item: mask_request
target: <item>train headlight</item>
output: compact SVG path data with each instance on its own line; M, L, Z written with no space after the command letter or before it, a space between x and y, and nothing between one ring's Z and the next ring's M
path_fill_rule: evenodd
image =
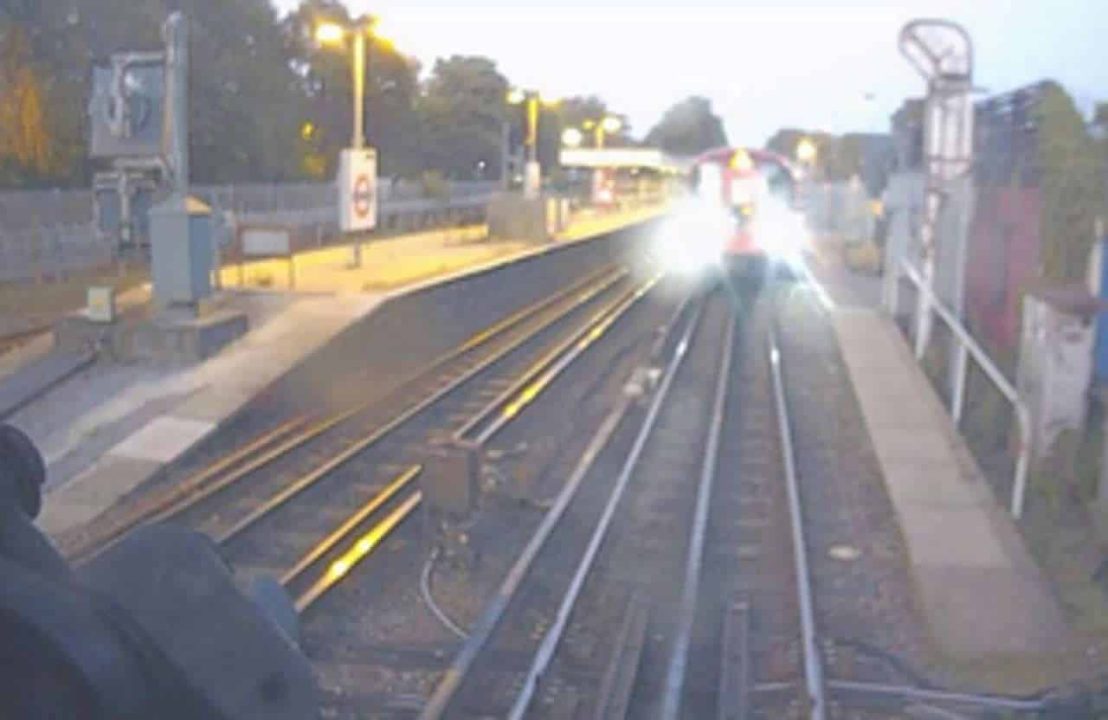
M760 246L768 255L777 260L792 264L801 262L804 254L810 246L809 234L802 215L779 203L771 203L762 209L756 221L756 233Z
M654 245L654 257L665 269L684 274L697 274L717 264L721 257L723 246L735 229L735 224L724 208L714 203L699 201L690 201L673 212L664 223Z

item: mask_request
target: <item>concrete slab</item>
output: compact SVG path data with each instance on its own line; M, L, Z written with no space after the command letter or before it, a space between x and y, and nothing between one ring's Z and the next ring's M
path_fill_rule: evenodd
M988 638L989 654L1006 657L1024 657L1049 654L1058 647L1058 621L1043 621L1056 616L1057 608L1052 597L1041 592L1038 581L1015 574L1007 567L985 568L939 565L922 568L917 572L922 602L934 635L945 639L943 648L954 657L972 658L981 656L982 638Z
M871 418L874 426L911 429L927 427L934 421L934 412L929 403L919 402L917 393L884 393L875 391L863 395L858 393L857 397L866 418Z
M852 308L848 313L831 309L832 323L903 534L922 609L940 651L956 660L973 662L1017 656L1049 658L1064 648L1070 637L1060 608L1011 520L998 505L943 406L893 324L877 311Z
M947 437L940 429L926 425L904 427L897 424L890 425L874 423L870 426L867 422L875 450L883 467L903 461L937 461L954 463L955 457L949 446Z
M943 506L914 502L897 506L903 532L915 567L1004 568L1011 566L1005 550L989 524L983 517L978 506L950 504Z
M894 505L920 505L934 508L988 505L994 502L991 490L983 484L971 482L962 477L960 465L952 460L901 460L891 462L883 467L887 470L886 485L890 494L895 496Z
M88 523L127 493L133 490L150 477L162 466L161 462L108 455L67 484L48 494L37 523L46 533L53 535Z
M169 416L160 416L110 450L109 455L113 456L164 463L174 460L195 443L204 437L215 427L215 423Z

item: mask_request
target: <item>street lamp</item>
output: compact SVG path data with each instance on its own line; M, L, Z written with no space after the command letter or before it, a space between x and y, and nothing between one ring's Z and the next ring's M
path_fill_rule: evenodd
M319 45L343 47L348 37L352 38L351 48L352 56L353 118L351 149L342 151L338 178L340 227L344 232L372 230L376 223L376 156L372 148L366 148L364 107L367 55L367 39L375 35L376 19L365 17L349 25L329 21L318 23L313 33ZM361 240L353 242L352 267L362 267Z
M583 141L583 133L578 129L574 127L567 127L562 134L562 139L563 145L573 148L579 147Z
M817 147L812 138L804 137L799 140L795 149L796 160L801 163L810 166L814 164L817 154Z
M377 32L377 20L373 18L365 18L349 26L329 21L318 24L315 29L315 39L322 46L343 47L348 36L353 39L351 46L352 60L353 110L354 116L351 146L355 149L361 149L365 146L364 131L364 102L366 78L366 58L367 38L374 37L384 40Z
M543 98L538 91L512 88L506 95L506 101L513 105L525 104L527 121L526 128L525 145L527 149L527 160L525 172L524 193L525 197L532 198L538 197L541 183L541 168L539 164L537 153L537 138L539 113L540 105L555 105L558 101L552 98Z
M584 130L593 130L594 140L594 147L601 150L605 144L606 134L619 132L623 126L622 121L619 117L612 115L607 115L599 119L595 119L586 120L583 124Z

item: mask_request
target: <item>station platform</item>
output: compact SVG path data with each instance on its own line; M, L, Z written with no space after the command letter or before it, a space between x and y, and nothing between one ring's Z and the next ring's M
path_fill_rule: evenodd
M876 305L880 285L877 277L853 274L826 256L817 256L810 265L817 296L828 313L905 542L919 606L937 650L947 660L970 670L975 678L988 677L1002 686L1035 686L1053 679L1049 665L1068 651L1072 639L1058 601L1024 543L1011 516L999 504L947 412L897 327Z
M221 269L220 280L224 288L271 288L306 293L348 293L384 291L518 255L536 247L536 243L510 240L489 240L486 225L474 225L405 235L362 243L361 267L353 267L353 245L336 245L299 253L292 259L279 258L256 260L241 264L229 264ZM647 208L614 213L581 212L574 216L568 227L555 235L553 242L570 242L595 236L653 216L658 211Z
M285 277L282 259L223 269L224 302L248 315L250 331L209 360L183 368L98 363L74 375L7 419L30 434L43 452L48 466L45 503L37 523L56 540L81 528L225 424L256 395L349 326L363 318L390 297L578 241L583 241L648 220L664 211L660 208L646 208L620 214L582 218L551 242L542 244L507 241L483 242L483 227L421 233L364 244L361 268L350 268L351 247L335 246L297 256L297 275L292 292L276 283L259 282L267 273L274 278ZM38 340L0 357L6 375L50 352L48 343ZM148 288L134 290L134 297L150 292ZM235 287L241 277L246 287Z

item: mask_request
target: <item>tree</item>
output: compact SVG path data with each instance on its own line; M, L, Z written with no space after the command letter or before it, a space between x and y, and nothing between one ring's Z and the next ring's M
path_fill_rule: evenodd
M283 30L292 50L294 70L300 81L300 88L307 99L300 122L306 153L309 174L331 176L335 171L339 151L349 145L352 132L352 99L351 54L348 48L320 48L314 38L314 28L322 18L348 26L360 20L351 17L344 4L335 0L305 0L296 11L285 19ZM415 176L420 166L419 137L415 103L418 92L418 63L402 55L386 41L374 37L367 46L365 116L367 141L378 150L380 172L385 175Z
M24 32L19 25L9 24L0 28L0 180L7 179L10 184L21 183L33 178L47 176L52 169L51 134L44 113L45 100L39 73L31 66L30 47Z
M1057 280L1078 280L1084 278L1085 266L1094 237L1095 218L1104 212L1103 149L1090 134L1073 100L1060 85L1052 82L1046 84L1034 112L1039 141L1038 159L1041 181L1042 204L1041 227L1043 276Z
M506 104L507 80L501 75L493 61L482 57L454 56L436 62L417 107L421 121L424 168L442 170L448 177L469 179L494 174L493 169L499 166L502 124L508 117Z
M659 147L669 153L686 156L696 155L713 148L727 145L727 138L720 118L713 113L710 100L702 97L692 96L678 103L666 111L659 123L652 128L646 137L646 144Z
M192 176L195 181L282 180L299 174L300 158L298 117L304 98L293 71L286 41L269 0L52 0L10 0L0 7L0 22L18 27L27 38L34 63L52 161L45 180L57 185L88 184L90 167L86 157L88 126L86 114L91 64L122 50L156 50L162 48L161 29L170 5L183 11L190 22L190 136Z

